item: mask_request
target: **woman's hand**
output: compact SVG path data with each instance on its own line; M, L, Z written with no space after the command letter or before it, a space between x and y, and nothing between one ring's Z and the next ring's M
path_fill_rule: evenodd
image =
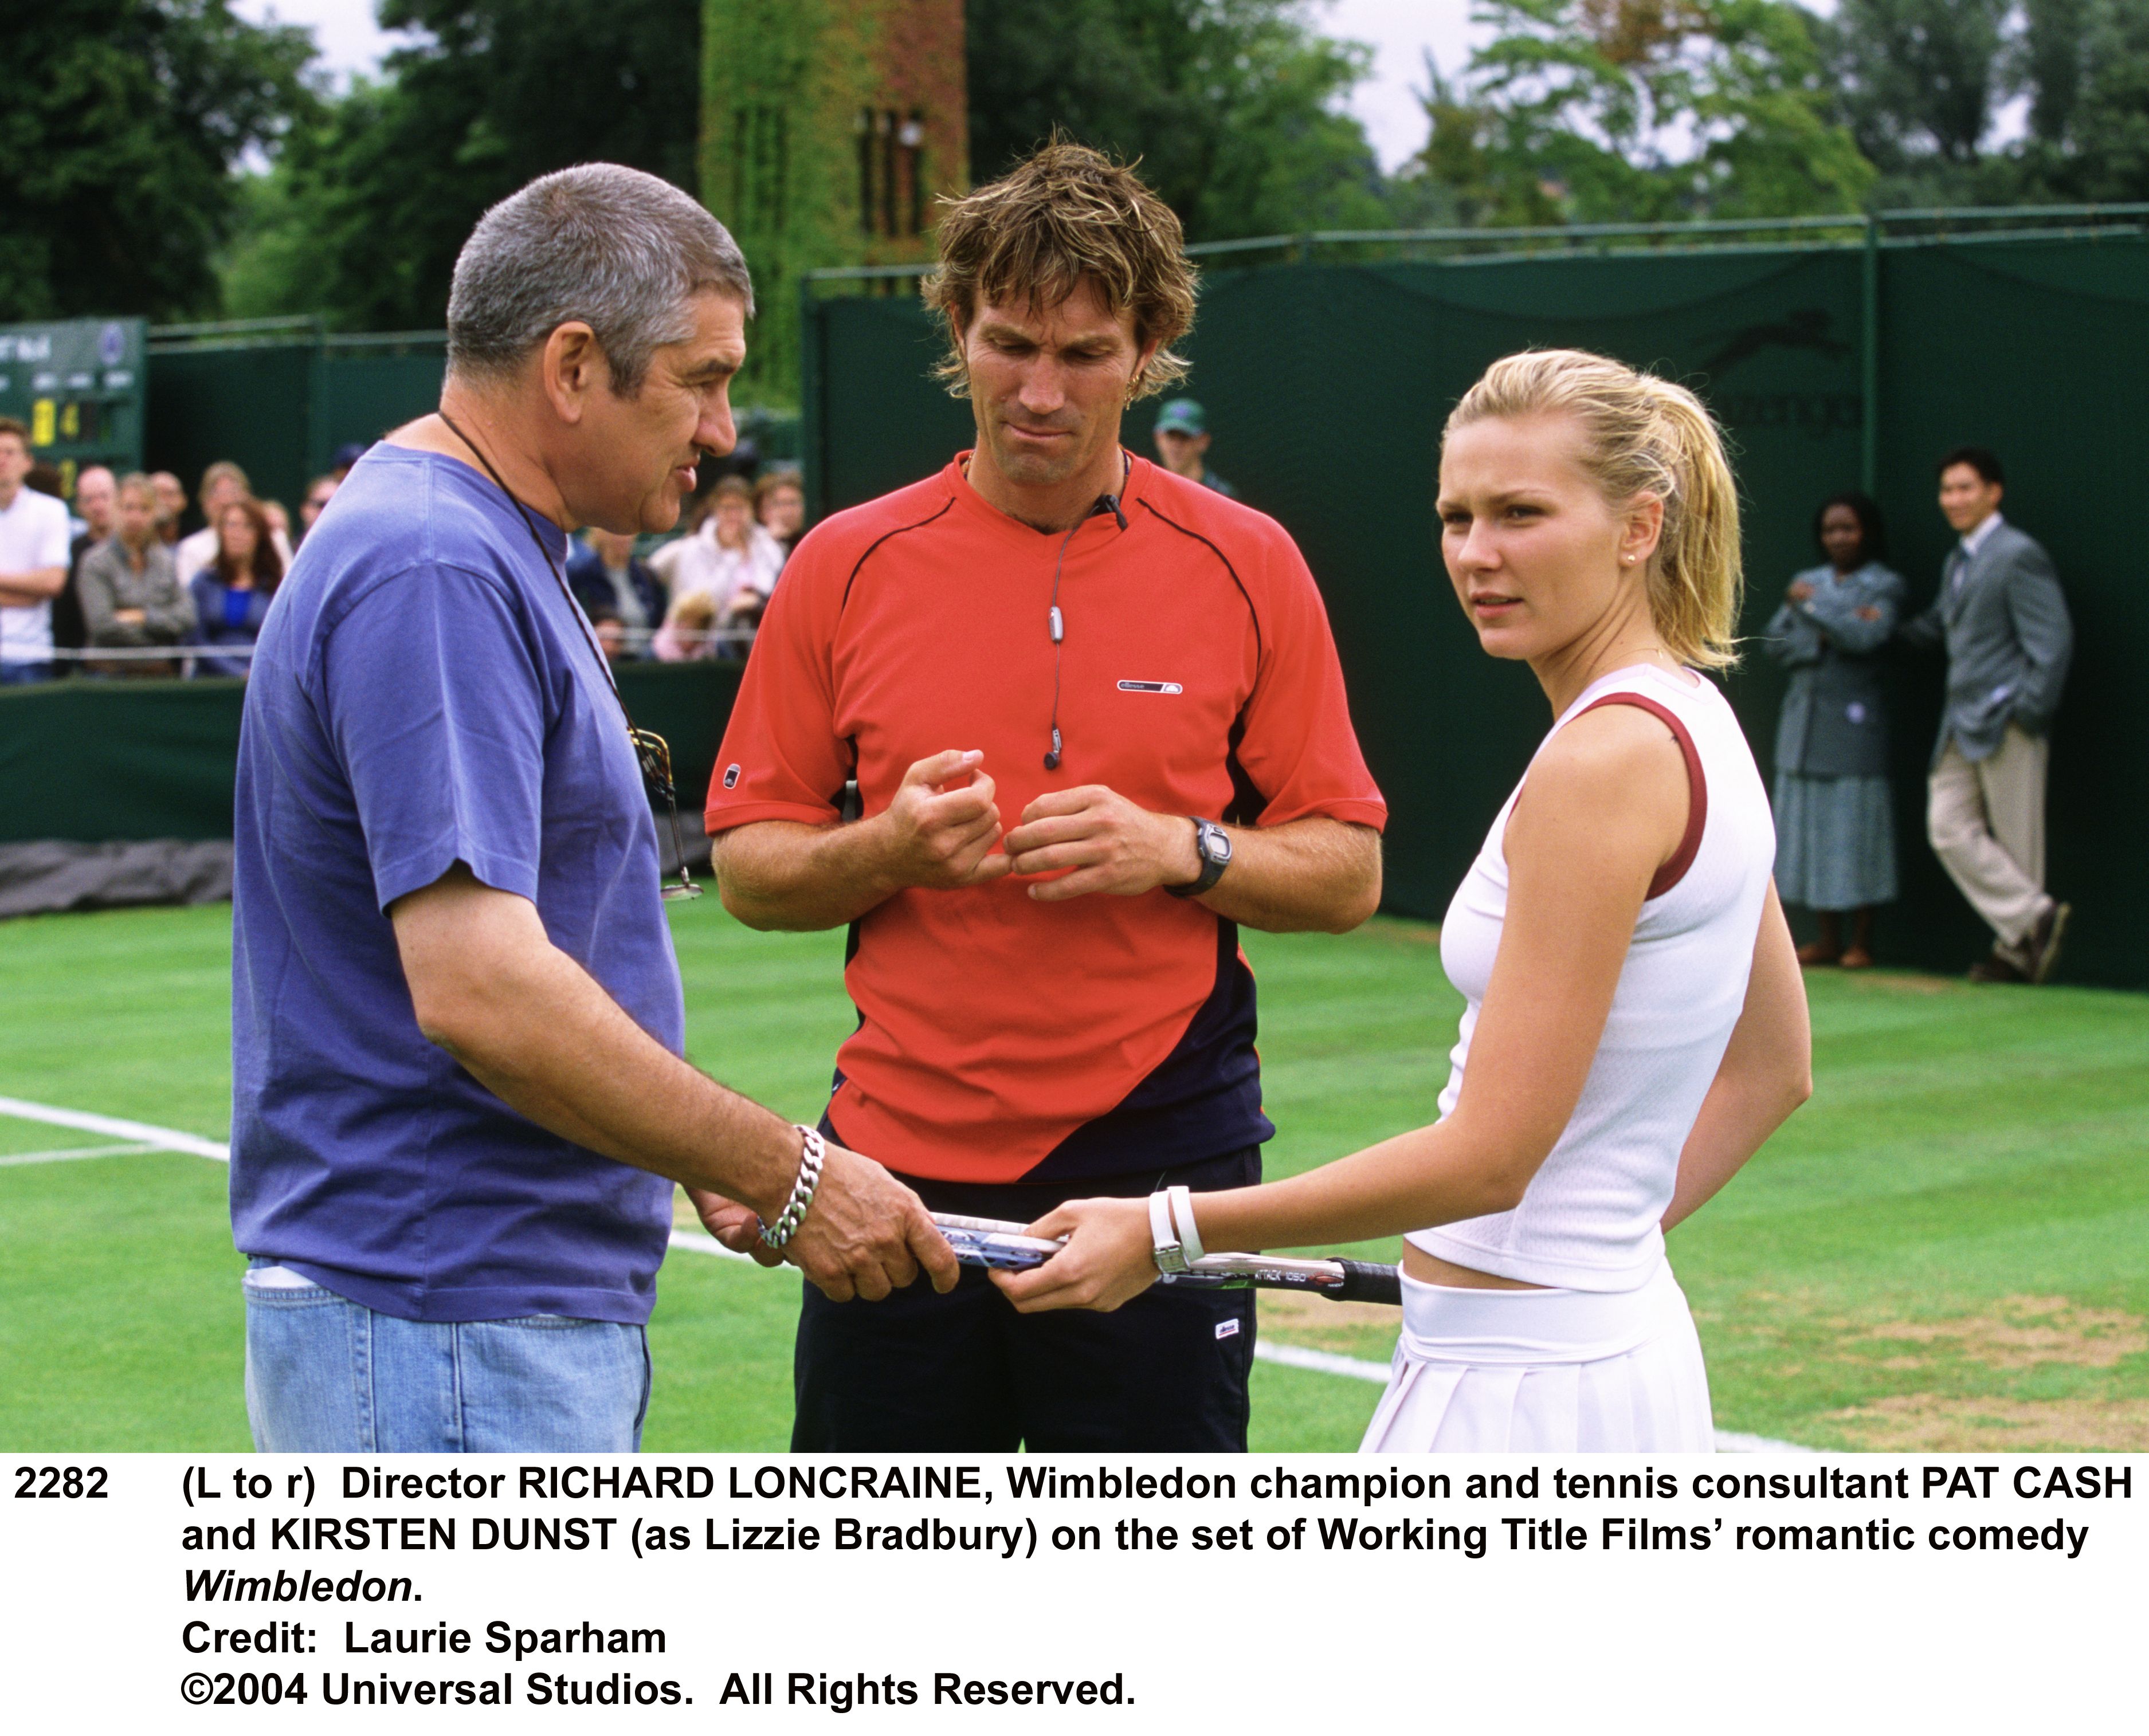
M1027 1313L1078 1307L1111 1312L1145 1290L1158 1279L1147 1198L1103 1198L1068 1202L1027 1227L1026 1235L1046 1239L1070 1238L1061 1251L1039 1266L1023 1272L994 1271L990 1277L1019 1311Z

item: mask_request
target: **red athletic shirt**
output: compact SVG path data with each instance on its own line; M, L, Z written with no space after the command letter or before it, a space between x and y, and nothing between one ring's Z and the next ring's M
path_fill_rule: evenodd
M778 585L749 660L707 802L710 833L767 819L827 823L854 775L868 818L886 809L910 765L944 749L981 749L1006 828L1044 792L1103 783L1150 811L1276 825L1316 814L1382 828L1387 808L1357 747L1326 615L1308 568L1288 535L1270 518L1135 458L1122 501L1126 527L1103 511L1068 535L1040 533L987 505L964 476L964 455L931 479L832 517L802 541ZM829 1118L843 1142L910 1175L981 1183L1131 1173L1246 1149L1274 1131L1261 1112L1251 980L1229 921L1163 891L1039 904L1025 895L1031 877L1009 876L974 888L898 893L857 923L845 978L861 1024L841 1048ZM1056 672L1048 616L1061 545L1059 717L1064 760L1046 771Z

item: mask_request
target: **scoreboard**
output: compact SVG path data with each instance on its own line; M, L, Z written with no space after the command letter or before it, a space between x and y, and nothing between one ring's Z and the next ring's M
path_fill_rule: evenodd
M0 415L15 417L29 429L33 460L59 469L64 496L72 501L75 477L84 466L103 463L121 474L140 468L143 460L146 388L146 323L135 320L87 320L0 326Z

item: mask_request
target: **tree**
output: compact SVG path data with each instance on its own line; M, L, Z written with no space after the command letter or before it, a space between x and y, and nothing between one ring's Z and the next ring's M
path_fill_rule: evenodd
M971 158L974 179L992 179L1055 131L1132 159L1197 241L1383 223L1388 219L1377 163L1358 122L1341 111L1341 100L1368 73L1369 50L1319 36L1299 0L971 0L967 10Z
M302 76L314 51L308 32L246 23L222 0L51 0L15 10L0 71L0 320L128 313L167 319L214 311L217 290L213 260L239 208L232 167L250 149L271 148L293 119L310 113L314 102Z
M1819 27L1841 115L1882 174L1877 202L1891 206L2149 199L2149 0L1845 0L1833 18ZM2027 98L2027 136L2001 146L1994 139L1995 118L2003 103Z
M627 163L693 191L699 113L699 8L683 0L383 0L383 28L424 33L419 42L388 55L380 83L360 81L314 123L293 129L266 184L249 189L254 225L231 259L227 282L234 312L317 312L345 329L436 329L442 324L455 257L483 209L530 179L554 169L593 159Z
M1865 156L1891 172L1927 155L1960 169L1976 164L2007 82L2006 26L2012 0L1843 0L1834 18L1821 28L1843 113Z
M1512 224L1780 216L1855 209L1873 176L1849 131L1834 118L1810 17L1785 0L1494 0L1477 15L1494 28L1494 38L1474 53L1464 78L1451 83L1433 70L1425 102L1432 133L1418 162L1422 174L1450 186L1466 222Z
M2020 62L2031 96L2031 135L2016 156L2021 196L2071 201L2139 201L2149 199L2149 0L2029 0Z

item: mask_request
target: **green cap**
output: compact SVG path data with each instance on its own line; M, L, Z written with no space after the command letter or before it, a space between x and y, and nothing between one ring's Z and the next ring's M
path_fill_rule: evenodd
M1155 425L1155 433L1176 432L1198 437L1206 433L1205 415L1202 405L1193 399L1182 397L1168 401L1161 407Z

